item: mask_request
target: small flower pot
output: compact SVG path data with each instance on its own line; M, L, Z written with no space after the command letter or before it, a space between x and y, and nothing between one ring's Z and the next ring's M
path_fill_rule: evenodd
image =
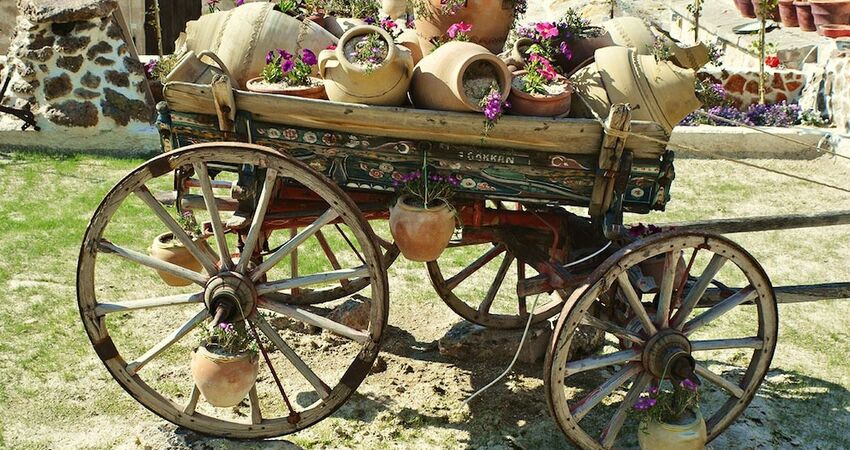
M638 437L641 450L703 450L707 441L707 430L705 421L701 413L697 411L692 419L681 424L671 424L648 420L643 421L639 426Z
M742 16L748 18L756 18L756 14L754 4L753 6L752 0L734 0L737 8Z
M258 356L253 353L247 352L236 355L221 355L202 346L193 352L190 367L195 384L207 402L216 407L232 407L238 405L246 396L256 381L258 373Z
M766 11L764 15L767 19L776 21L777 22L781 21L778 6L769 11ZM760 0L751 0L752 5L757 18L761 16L760 8L759 6Z
M815 25L818 27L829 24L847 25L850 24L850 0L809 0Z
M818 32L823 36L830 38L835 39L843 37L850 37L850 25L826 24L818 27Z
M178 240L174 239L173 234L169 232L160 235L155 238L149 250L150 256L165 262L171 263L195 272L201 272L202 268L201 264ZM156 271L161 279L169 286L179 287L191 285L193 281L179 277L163 271ZM197 242L203 238L194 240Z
M797 11L798 24L801 30L809 32L817 31L817 30L811 8L811 4L807 1L795 1L794 5Z
M799 27L799 22L797 16L797 11L794 5L794 0L780 0L779 6L779 10L780 18L784 27L792 28Z
M521 78L526 75L527 71L519 71L514 73L514 80L511 87L511 93L508 99L511 114L527 116L552 117L564 116L570 112L572 96L574 89L571 83L566 79L559 76L557 80L562 89L553 90L553 93L546 95L530 94L521 90Z
M290 96L314 99L327 99L323 80L311 77L312 85L308 86L290 86L284 83L266 83L261 76L248 81L246 85L247 89L252 92Z
M449 204L442 202L427 209L414 205L411 198L403 195L390 210L390 217L389 222L391 234L404 257L410 261L421 262L428 262L436 260L442 253L448 245L455 230L455 211Z

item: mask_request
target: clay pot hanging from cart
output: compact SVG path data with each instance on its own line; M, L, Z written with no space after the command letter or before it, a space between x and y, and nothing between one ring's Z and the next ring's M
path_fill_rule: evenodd
M247 395L256 382L259 366L257 353L247 352L236 355L223 355L210 351L202 346L193 351L190 367L195 384L207 402L216 407L232 407L238 405Z
M658 450L662 449L677 450L703 450L707 440L707 429L705 421L701 413L697 410L693 415L692 420L682 424L675 424L665 423L653 420L644 420L639 426L638 435L639 445L642 450Z
M779 10L780 18L784 27L792 28L795 27L799 27L799 22L797 16L797 10L794 4L794 0L780 0L779 5Z
M332 101L376 105L398 106L406 102L414 65L410 51L395 44L393 38L385 31L375 26L359 26L351 29L342 36L336 49L322 51L319 56L319 73L325 81L325 87L328 98ZM379 34L387 45L387 56L376 67L370 68L349 60L349 53L356 40L371 33Z
M818 27L822 25L831 24L846 25L850 24L850 0L809 0L815 25Z
M813 32L817 30L811 8L811 4L807 1L795 1L794 3L797 13L797 17L799 26L802 31Z
M572 85L566 78L559 76L557 81L560 82L552 85L554 89L558 89L558 86L562 86L562 90L556 91L545 95L531 94L525 92L518 87L521 82L522 77L526 75L527 71L516 71L514 75L511 88L511 92L508 100L510 104L510 113L516 115L546 117L561 117L566 115L570 112L573 89Z
M465 112L478 112L484 110L479 103L489 93L491 85L495 83L501 90L503 100L509 96L512 75L507 66L501 59L480 45L469 42L452 41L441 46L431 54L422 59L415 69L411 86L411 98L416 108Z
M166 262L185 268L194 272L201 272L203 268L201 264L180 241L174 238L172 232L159 234L154 240L149 250L150 256L160 260ZM161 279L169 286L179 287L191 285L192 281L158 270L157 272ZM201 239L195 239L196 242Z
M407 260L418 262L428 262L436 260L442 253L448 245L454 233L456 221L454 208L442 200L426 209L415 205L411 197L407 196L401 196L390 210L389 226L396 245Z
M260 93L281 95L314 99L327 99L324 85L324 81L318 78L311 77L312 84L309 86L289 86L284 83L278 83L270 84L265 82L261 76L248 81L246 86L249 91Z
M756 18L755 8L751 0L734 0L737 8L739 12L743 17L748 18Z
M482 45L494 54L500 53L503 49L514 20L514 2L502 0L468 0L453 14L447 14L442 11L443 0L422 0L422 12L416 14L416 30L419 36L423 54L427 56L435 49L432 39L444 36L450 27L456 23L463 22L472 26L469 37L472 42Z

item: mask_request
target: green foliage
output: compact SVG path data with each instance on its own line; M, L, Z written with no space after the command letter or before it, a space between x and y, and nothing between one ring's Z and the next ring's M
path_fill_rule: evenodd
M389 52L389 45L379 33L369 33L364 35L353 38L354 42L353 51L345 56L352 62L364 66L367 73L371 73L383 63Z
M341 17L368 18L374 18L378 16L380 7L379 2L374 0L321 0L316 2L317 7L324 10L329 13L333 13Z
M295 11L298 6L298 2L294 0L281 0L277 2L277 8L280 12L285 13L289 13Z
M191 211L183 211L176 219L177 222L181 227L190 237L195 238L202 236L202 231L201 227L198 223L194 215Z
M247 330L243 321L237 323L221 323L213 327L201 327L200 331L201 345L205 346L207 350L227 355L237 355L247 352L255 354L259 351L255 340Z

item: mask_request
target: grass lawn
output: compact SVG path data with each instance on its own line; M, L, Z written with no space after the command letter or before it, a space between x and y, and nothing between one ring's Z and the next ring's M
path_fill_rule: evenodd
M6 296L0 304L0 446L17 449L133 447L164 421L143 409L116 384L95 356L83 330L75 302L75 273L80 242L89 219L106 192L141 160L82 157L56 157L28 154L1 154L0 163L0 246L7 249L0 263L0 281ZM418 347L428 347L458 320L432 291L423 266L400 260L390 271L390 333L384 338L388 371L368 378L354 398L330 419L287 438L304 448L400 448L439 447L509 448L510 441L524 448L571 448L547 414L539 364L518 367L517 372L486 395L485 403L461 408L460 401L503 370L504 364L469 363L450 360ZM789 448L850 449L850 310L850 302L841 300L780 306L779 343L770 374L750 409L713 446L718 449ZM668 212L626 218L649 223L771 214L850 210L850 195L725 162L688 160L677 163L678 176ZM775 285L849 280L850 226L745 234L731 236L761 262ZM847 167L825 158L814 161L757 162L765 166L846 186ZM130 214L119 234L142 248L160 229ZM127 291L151 282L156 275L128 279ZM144 334L145 323L138 323L125 339ZM446 394L435 394L435 386L445 388Z

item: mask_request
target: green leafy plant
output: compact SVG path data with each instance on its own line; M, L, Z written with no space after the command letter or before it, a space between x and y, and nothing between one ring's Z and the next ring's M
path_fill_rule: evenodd
M200 332L200 342L207 350L217 354L228 355L237 355L245 353L258 354L258 347L255 340L246 328L244 322L238 323L221 323L213 327L201 327Z
M559 30L561 31L562 37L580 39L593 38L598 37L605 33L604 28L593 26L590 21L582 16L580 12L573 8L569 8L561 19L557 23Z
M328 13L334 14L343 17L351 17L363 19L368 18L374 18L378 16L380 8L379 2L374 0L325 0L321 8Z
M638 400L633 407L633 413L645 420L663 423L680 423L699 409L699 385L690 379L686 379L678 383L672 383L672 388L668 389L656 386L650 387Z
M401 179L393 183L399 197L407 197L407 202L413 206L420 207L425 209L438 206L443 202L449 204L455 193L455 189L459 184L459 180L453 176L444 176L434 173L429 173L430 169L423 163L423 168L419 170L402 175Z
M290 87L309 86L313 85L312 72L312 67L317 64L317 57L311 50L307 49L302 50L297 56L278 48L276 51L269 51L266 56L266 65L261 72L261 76L266 83L271 84L283 83Z
M176 219L177 222L181 227L191 238L195 239L200 237L203 235L201 226L198 223L194 215L191 211L183 211Z
M520 77L519 83L519 87L522 91L530 94L547 95L549 92L549 87L558 82L558 74L552 65L550 61L538 54L534 53L529 56L529 61L525 67L526 73Z
M276 9L283 13L287 13L290 14L297 11L299 5L297 1L293 0L281 0L276 3Z
M158 60L152 59L144 65L145 71L148 78L152 80L158 80L163 81L174 68L182 57L182 54L172 54L164 56Z

